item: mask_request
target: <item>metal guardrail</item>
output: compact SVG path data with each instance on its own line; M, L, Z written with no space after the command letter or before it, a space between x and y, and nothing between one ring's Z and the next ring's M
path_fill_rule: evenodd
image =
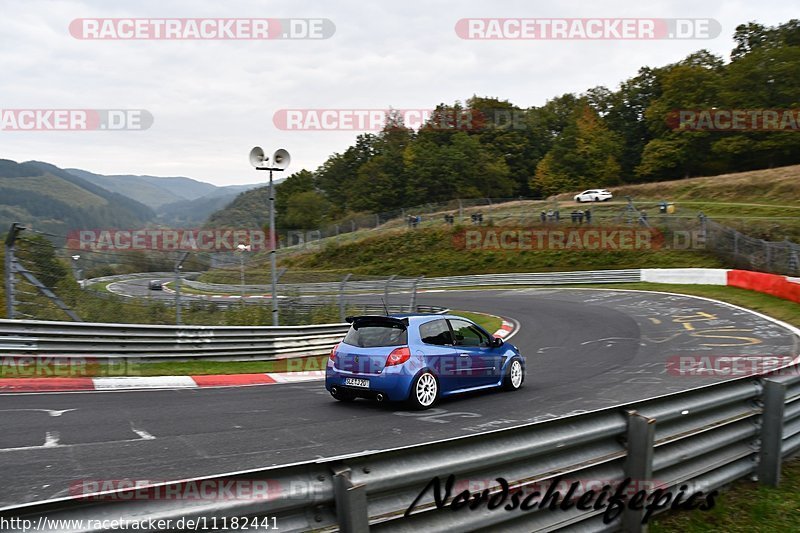
M339 293L350 294L384 292L388 283L390 290L411 289L418 282L419 278L410 278L389 277L377 280L342 281L328 282L292 283L278 283L278 293L284 295L288 294L295 295L335 294ZM208 283L189 280L185 280L185 284L194 289L207 292L228 293L250 293L254 292L261 293L270 293L270 285L255 284L241 285Z
M513 273L491 274L423 278L389 278L382 280L323 282L312 283L278 284L278 294L310 295L315 294L335 294L380 293L387 290L394 291L412 290L416 287L428 289L450 287L466 287L496 285L547 285L597 283L621 283L641 281L641 269L611 270L531 273ZM222 293L253 292L269 293L269 285L251 285L219 284L185 280L186 285L199 290Z
M3 509L0 518L49 519L120 519L226 517L274 517L280 531L409 532L576 530L594 532L622 530L639 532L646 510L627 507L619 515L605 515L605 508L579 510L577 506L552 510L541 504L546 486L559 480L561 498L573 482L581 482L572 495L573 503L594 486L597 492L603 484L615 487L626 478L632 479L633 491L644 490L651 495L657 487L672 492L685 491L684 500L697 490L707 494L737 479L754 474L763 484L778 484L781 460L800 450L800 379L794 366L790 375L757 378L745 377L655 399L616 406L597 411L475 435L391 450L318 460L215 477L158 484L154 488L204 482L240 484L266 483L270 491L259 499L209 501L135 498L132 489L110 492L101 497L85 499L73 497ZM539 489L531 510L504 510L510 499L491 510L484 499L475 509L449 507L464 488L479 495L486 488L487 499L501 493L500 477L507 481L511 492L521 491L524 497ZM437 508L430 482L438 476L444 493L449 475L455 475L453 491L442 501L446 508Z
M264 327L232 326L172 326L8 320L0 320L0 348L6 356L56 355L63 357L82 357L98 359L146 359L150 361L177 360L184 358L251 359L268 359L302 355L325 355L347 330L348 324Z
M83 282L87 285L91 285L97 283L112 282L130 279L171 279L175 276L173 272L139 272L141 273L121 274L113 275L87 279ZM181 277L188 278L193 278L202 274L202 272L183 272Z
M606 270L562 272L528 273L491 274L430 278L423 278L420 282L419 287L428 289L432 288L507 285L549 285L603 283L624 283L641 281L641 269L622 269L620 270Z
M157 361L169 361L200 358L222 360L276 359L297 356L315 356L328 354L332 346L341 340L349 327L346 323L299 326L258 327L240 326L174 326L67 322L0 319L0 351L7 357L51 356L100 359L117 359ZM384 313L384 306L372 304L355 305L357 312L366 314ZM417 312L444 313L446 308L430 306L417 306ZM396 306L388 310L393 313L408 312L405 306Z

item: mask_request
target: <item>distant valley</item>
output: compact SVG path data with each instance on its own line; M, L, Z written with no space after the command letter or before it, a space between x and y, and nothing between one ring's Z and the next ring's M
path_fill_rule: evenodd
M235 199L238 194L264 184L237 185L220 187L186 177L164 177L129 175L102 175L79 169L63 169L47 163L34 161L20 163L0 158L0 233L4 232L11 222L19 222L45 232L62 235L75 228L127 228L160 225L182 227L198 227L203 225L211 214L223 208Z

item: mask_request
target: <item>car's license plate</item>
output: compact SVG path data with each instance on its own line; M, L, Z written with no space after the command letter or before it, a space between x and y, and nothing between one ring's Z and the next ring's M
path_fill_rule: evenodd
M345 385L357 387L362 388L369 388L369 379L349 378L345 378Z

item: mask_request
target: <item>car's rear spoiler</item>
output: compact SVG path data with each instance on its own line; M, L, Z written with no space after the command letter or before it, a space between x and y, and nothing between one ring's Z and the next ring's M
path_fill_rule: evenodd
M361 315L357 316L347 316L345 321L356 326L360 322L381 323L381 322L404 327L404 328L408 326L408 319L404 318L403 319L381 315Z

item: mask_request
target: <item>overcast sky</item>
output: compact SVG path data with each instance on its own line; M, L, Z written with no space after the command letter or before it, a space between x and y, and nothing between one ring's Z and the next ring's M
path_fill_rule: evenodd
M140 0L136 2L3 0L0 27L0 109L143 109L153 114L154 124L145 131L0 131L0 157L19 161L35 159L105 174L183 175L220 185L249 183L263 179L247 162L247 153L256 143L269 151L282 147L292 152L291 171L317 168L331 153L345 150L358 133L351 131L281 131L272 124L277 110L303 108L328 109L430 108L441 102L463 101L472 95L500 97L522 107L539 106L553 96L601 85L614 88L644 65L657 66L676 61L703 47L726 58L733 46L731 37L737 24L754 20L771 26L797 16L796 4L783 0L735 1L632 1L498 0L484 2L466 0L388 1L264 1ZM462 40L455 32L455 22L467 17L552 18L625 17L714 18L723 30L717 39L629 41ZM335 34L326 40L206 40L184 41L146 40L79 40L70 35L69 24L79 18L203 18L329 18L335 25Z

